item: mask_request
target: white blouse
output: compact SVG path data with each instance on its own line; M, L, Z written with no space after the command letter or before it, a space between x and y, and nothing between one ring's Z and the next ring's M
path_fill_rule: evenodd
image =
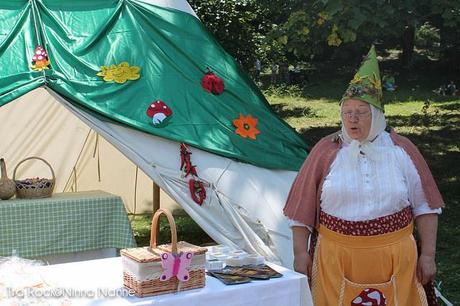
M321 196L321 209L328 214L348 221L360 221L373 219L395 213L410 205L415 216L432 213L441 213L441 209L431 209L428 205L422 188L421 181L415 166L409 156L401 147L394 145L388 132L383 132L374 140L373 145L377 146L378 156L373 160L362 154L358 157L358 167L346 167L347 149L347 144L343 142L343 146L339 151L336 158L332 164L329 172L324 181Z

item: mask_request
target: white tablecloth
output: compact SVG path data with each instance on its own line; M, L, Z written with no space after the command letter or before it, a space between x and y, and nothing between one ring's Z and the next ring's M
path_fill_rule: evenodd
M284 277L267 280L252 281L249 283L237 285L225 285L213 277L206 276L206 286L203 288L150 297L140 298L129 296L122 283L122 266L120 257L53 265L38 268L43 280L52 288L59 288L59 292L53 292L55 296L67 297L74 296L70 299L71 305L113 306L136 305L174 306L178 305L191 306L235 306L239 305L264 306L308 306L313 305L305 276L277 265L270 264L273 268L282 273ZM75 299L75 294L81 296Z

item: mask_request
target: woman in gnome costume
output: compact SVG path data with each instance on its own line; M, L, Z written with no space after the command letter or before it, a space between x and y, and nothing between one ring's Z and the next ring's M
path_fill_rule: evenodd
M294 269L311 277L313 301L317 306L338 305L392 305L407 306L430 305L422 286L432 281L435 274L435 255L437 224L437 216L444 204L427 164L415 146L406 138L398 135L386 126L382 102L382 92L379 70L374 47L372 47L350 84L341 101L341 112L342 126L341 131L321 139L311 151L292 186L284 211L285 215L292 221L294 252ZM418 258L413 232L414 220L421 243L421 252ZM317 242L307 253L307 240Z

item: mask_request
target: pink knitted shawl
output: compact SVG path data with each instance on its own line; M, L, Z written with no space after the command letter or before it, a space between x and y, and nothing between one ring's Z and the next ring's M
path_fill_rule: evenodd
M314 146L304 163L297 176L291 188L284 210L284 214L289 218L314 227L318 224L319 216L320 199L323 182L328 173L333 162L341 146L338 133L334 133L323 138ZM392 129L390 136L395 145L399 146L405 150L412 160L416 168L421 179L423 190L428 203L431 208L435 208L444 207L444 202L426 162L421 154L413 143L407 138L396 134Z

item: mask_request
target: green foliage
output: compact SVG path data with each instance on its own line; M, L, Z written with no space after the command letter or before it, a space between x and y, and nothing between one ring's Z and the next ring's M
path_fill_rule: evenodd
M460 4L458 0L443 0L441 3L437 2L433 3L432 8L433 14L441 17L442 22L441 27L449 27L453 28L457 27L460 23Z
M439 29L432 26L430 23L426 22L416 30L416 46L423 48L432 48L439 47L440 39Z
M441 43L440 30L430 24L431 23L426 22L416 30L415 37L415 48L419 49L420 53L425 55L432 59L438 60L441 55Z
M267 89L263 90L263 94L266 96L281 96L296 97L300 97L302 94L302 90L299 86L295 85L287 85L283 84L278 86L272 85L267 88Z
M352 42L357 50L368 48L371 43L376 43L383 49L398 47L403 49L403 56L410 60L414 44L414 32L410 29L417 29L419 42L427 49L429 55L437 54L441 42L441 50L451 50L456 46L455 50L459 50L460 44L460 37L456 30L460 25L460 1L450 0L440 2L425 0L391 1L371 0L367 1L351 0L324 0L312 2L310 13L328 17L319 19L317 23L310 28L312 32L319 32L318 37L326 39L330 47L338 47L337 51L341 52L343 48L350 48L346 45ZM446 38L441 41L442 36Z
M299 62L324 62L324 60L333 60L337 63L352 66L359 62L359 54L364 54L372 43L376 44L380 51L395 48L403 49L403 58L407 61L411 60L413 47L422 48L425 54L436 59L440 57L445 61L455 64L450 66L459 69L460 38L457 29L460 25L460 0L444 0L440 2L428 0L386 1L378 0L318 0L314 1L292 0L288 1L276 0L269 1L253 0L191 0L190 3L206 26L229 53L241 61L247 70L252 70L256 58L261 59L263 63L286 62L293 64Z
M291 14L288 19L286 23L281 26L274 26L271 32L269 37L273 39L279 44L282 45L287 52L286 57L291 58L290 54L294 54L294 57L298 57L306 53L308 49L306 46L310 38L309 20L310 18L308 14L304 11L296 11Z
M240 0L236 1L226 0L190 0L189 2L201 20L223 46L225 50L242 63L247 69L251 69L257 57L261 57L260 51L260 47L264 38L264 33L268 31L269 27L268 10L256 0Z
M212 243L213 240L187 215L182 214L174 217L178 236L178 241L185 241L197 245L202 245ZM138 246L148 246L150 241L152 214L146 214L144 215L131 215L130 217L131 225L133 229L135 239ZM166 218L160 216L160 221L159 230L157 238L158 244L165 244L171 242L170 231L170 227Z
M355 42L360 38L358 42L358 49L368 48L371 42L375 40L375 33L382 35L382 32L396 31L394 27L387 27L390 23L388 11L391 7L387 9L377 6L381 1L334 0L332 1L323 1L309 2L309 6L303 10L294 12L289 16L284 24L275 29L271 34L275 37L288 37L287 44L287 52L292 53L297 60L309 60L316 57L323 58L325 53L330 55L330 49L338 47L348 43ZM308 28L308 33L304 30Z

